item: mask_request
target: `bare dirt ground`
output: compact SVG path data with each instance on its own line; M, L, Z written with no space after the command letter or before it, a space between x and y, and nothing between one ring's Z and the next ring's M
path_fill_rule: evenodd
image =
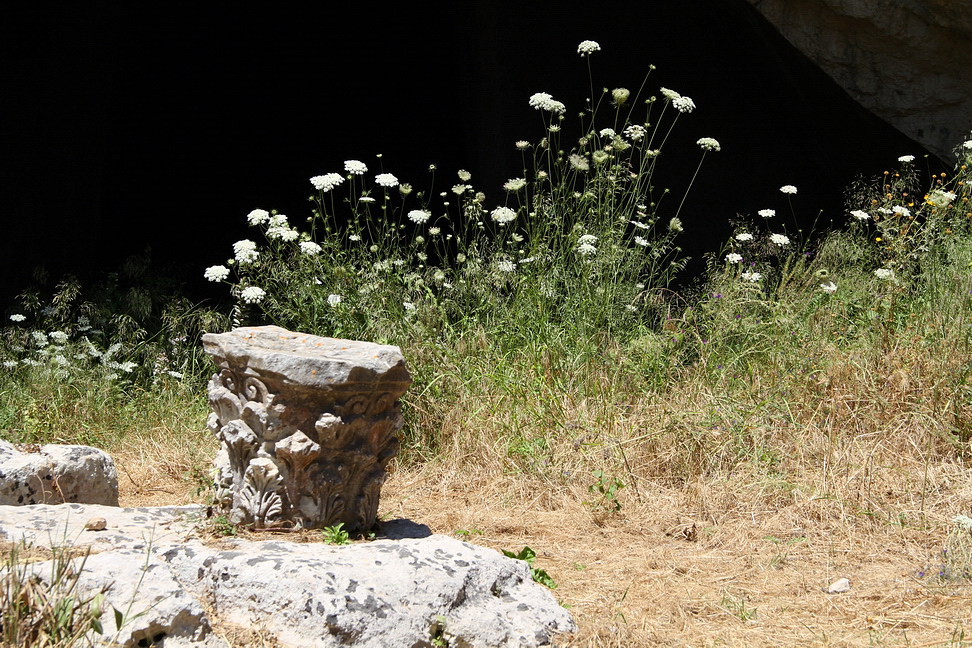
M922 500L923 512L902 506L896 520L832 498L814 497L797 489L782 494L730 482L689 484L673 489L645 482L622 492L620 512L595 512L585 501L592 498L585 487L468 468L458 470L429 466L392 474L382 491L381 519L404 518L430 526L431 531L500 550L530 547L537 553L535 566L547 571L557 584L553 595L573 612L580 630L574 637L561 637L561 645L580 646L972 646L972 585L937 578L951 515L970 499L968 481L961 473L941 480L952 485ZM189 487L163 466L123 457L119 462L122 506L149 506L190 501ZM849 579L850 591L827 595L821 589L841 578ZM272 638L253 636L239 645L274 645Z

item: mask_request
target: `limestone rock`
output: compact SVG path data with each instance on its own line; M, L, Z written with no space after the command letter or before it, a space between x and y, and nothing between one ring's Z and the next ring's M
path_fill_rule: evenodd
M118 506L118 490L117 475L113 460L105 452L89 446L48 444L40 447L37 452L23 452L10 443L0 440L0 505L25 505L45 503L52 504L71 502Z
M293 542L276 538L257 542L233 538L204 543L194 526L204 517L202 507L172 507L132 509L67 504L55 506L0 507L0 537L44 545L66 542L93 547L80 581L88 588L114 582L107 602L130 615L117 640L124 646L148 645L216 647L226 645L204 609L213 610L219 622L256 629L275 638L280 646L432 646L438 637L452 645L472 648L557 645L561 634L577 629L568 611L561 607L547 589L532 581L527 564L482 547L429 533L428 528L406 521L385 522L378 540L342 546ZM105 531L85 531L85 523L93 517L105 517ZM116 629L110 621L105 629L109 635Z
M863 106L923 145L947 163L954 163L953 148L967 138L972 127L972 3L941 0L899 0L894 2L866 0L748 0L781 34L829 75Z

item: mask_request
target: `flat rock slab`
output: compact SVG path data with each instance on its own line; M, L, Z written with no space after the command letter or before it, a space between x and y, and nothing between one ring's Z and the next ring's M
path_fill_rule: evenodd
M50 444L34 447L35 451L27 452L4 440L0 440L0 505L59 504L65 502L74 502L118 506L117 474L113 460L107 453L90 446Z
M211 627L205 609L211 610L221 621L271 634L282 646L422 646L445 645L471 647L556 645L561 635L577 629L568 611L561 607L547 589L531 580L528 565L488 549L443 536L428 534L427 528L404 520L385 523L386 532L377 540L340 546L273 539L258 541L229 538L206 543L195 529L203 514L200 507L125 509L92 505L66 504L55 506L0 507L0 535L9 541L27 540L35 545L91 546L82 581L91 588L113 581L107 600L120 610L131 609L130 620L116 636L121 645L224 646L226 641ZM85 530L91 518L105 518L105 530ZM112 624L106 623L106 634L116 632Z

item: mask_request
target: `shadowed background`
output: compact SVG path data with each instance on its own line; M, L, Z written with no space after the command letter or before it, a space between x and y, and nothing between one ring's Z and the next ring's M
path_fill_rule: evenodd
M861 107L777 33L745 0L655 2L459 3L440 11L421 6L380 9L358 2L335 13L323 5L306 12L266 6L259 11L130 7L107 10L66 3L10 10L2 27L0 214L5 232L0 241L2 307L29 281L32 268L43 263L53 274L102 272L150 246L154 265L184 272L188 292L201 297L224 293L202 279L202 270L231 256L231 243L247 235L244 215L254 208L278 209L299 225L309 213L310 176L342 170L345 158L365 161L371 175L384 170L421 190L430 188L429 164L437 164L434 192L446 190L458 181L455 171L467 168L490 208L503 203L503 181L523 174L515 140L542 138L540 116L526 103L531 93L547 92L568 105L568 135L588 93L587 61L575 53L581 39L597 40L603 48L591 57L595 87L638 89L650 64L655 64L645 92L666 86L694 99L698 110L681 117L660 161L659 187L670 187L679 200L701 154L694 141L703 136L719 139L723 152L709 155L680 215L686 230L682 244L697 274L703 253L717 251L730 232L727 219L767 207L790 213L780 185L797 185L793 204L804 227L844 220L844 189L859 174L870 176L895 166L899 155L925 155L923 148ZM931 171L944 168L930 158Z

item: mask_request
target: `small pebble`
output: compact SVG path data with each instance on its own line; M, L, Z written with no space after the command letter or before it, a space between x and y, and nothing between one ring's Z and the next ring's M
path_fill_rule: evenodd
M822 591L829 594L842 593L846 592L850 590L850 584L848 578L842 578L821 589Z
M106 529L107 525L106 519L102 517L93 517L87 521L85 526L86 530L93 531L100 531Z

